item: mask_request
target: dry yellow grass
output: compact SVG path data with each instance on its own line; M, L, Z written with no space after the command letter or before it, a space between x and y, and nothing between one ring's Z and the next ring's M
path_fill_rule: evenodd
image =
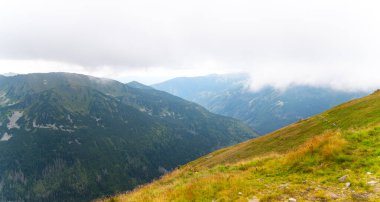
M119 195L103 201L208 201L214 199L221 201L245 201L255 195L263 201L282 201L289 197L295 197L307 201L357 201L358 197L366 200L380 201L379 193L374 188L367 185L368 178L367 171L371 171L373 180L380 176L380 129L376 128L380 121L380 91L369 96L343 104L316 116L301 121L262 137L216 151L201 158L187 164L156 181L138 188L127 194ZM350 175L351 186L347 188L344 183L340 183L337 179L345 174Z
M303 144L294 149L282 154L272 154L265 156L228 164L222 167L217 166L211 169L205 167L194 169L190 166L186 166L169 174L164 176L159 180L153 182L147 185L136 189L131 193L114 197L113 200L122 202L153 201L198 201L200 196L217 191L216 197L221 201L229 201L234 193L244 192L245 193L254 193L262 198L271 191L271 188L261 186L266 183L268 179L261 184L257 179L252 178L253 182L257 187L252 187L246 188L245 185L250 184L246 182L248 178L253 177L252 174L257 174L263 178L272 170L280 170L301 162L315 154L317 157L328 158L337 153L343 150L348 143L342 136L340 132L327 132L319 136L314 137ZM326 193L322 190L314 193L320 197ZM246 201L246 199L238 196L233 201ZM271 182L279 186L278 182ZM263 194L259 196L260 189ZM185 175L192 173L190 177ZM98 202L108 202L108 200ZM289 193L294 193L294 190Z

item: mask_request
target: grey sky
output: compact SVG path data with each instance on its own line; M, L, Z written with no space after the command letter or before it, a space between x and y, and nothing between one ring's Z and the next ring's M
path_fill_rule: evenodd
M0 73L9 72L31 72L68 71L113 78L124 81L131 79L137 79L147 83L155 82L175 76L192 76L213 73L223 73L243 71L248 72L252 75L252 85L256 88L269 84L281 88L293 83L329 86L336 88L350 90L380 88L379 50L380 44L380 5L379 1L323 0L318 1L298 0L232 1L219 0L215 1L196 0L190 1L145 1L96 1L14 0L0 0Z

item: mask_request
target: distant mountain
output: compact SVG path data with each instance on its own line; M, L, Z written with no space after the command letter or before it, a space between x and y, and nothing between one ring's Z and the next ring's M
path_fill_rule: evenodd
M234 119L213 114L198 105L138 83L124 84L113 80L97 78L78 74L60 73L37 74L19 75L11 77L0 76L0 201L88 201L93 198L131 189L140 184L151 180L176 167L192 160L216 149L255 137L255 133L246 125Z
M248 124L260 134L266 134L289 124L316 114L344 102L368 94L365 92L346 92L325 88L298 85L290 86L286 90L281 91L271 87L267 87L255 92L249 89L249 77L244 74L233 74L231 75L213 75L198 77L184 77L176 78L151 86L157 89L165 91L201 105L213 112L219 114L236 118L242 120Z
M148 201L154 202L179 201L247 201L251 202L264 201L348 201L354 202L369 201L380 201L380 126L380 90L368 96L347 102L315 116L295 123L267 135L213 152L191 162L155 181L131 192L114 196L97 202L110 202L114 201L123 202Z
M147 86L136 81L132 81L132 82L127 83L128 86L136 88L144 89L148 90L153 88L149 86Z
M11 76L15 76L19 74L16 73L11 72L2 74L3 76L7 76L7 77Z

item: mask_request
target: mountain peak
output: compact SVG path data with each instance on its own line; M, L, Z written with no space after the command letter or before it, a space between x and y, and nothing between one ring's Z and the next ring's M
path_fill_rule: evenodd
M162 175L162 171L173 169L216 149L246 140L256 135L250 128L238 120L210 113L200 106L164 92L156 90L134 81L130 85L107 79L103 79L79 74L63 73L41 73L21 75L10 77L1 77L0 94L0 201L89 201L94 198L115 193L121 190L128 190Z
M126 85L134 88L143 89L153 89L152 87L145 85L136 81L132 81L126 84Z
M10 72L2 74L4 76L9 77L19 75L17 73Z
M183 166L158 180L127 193L108 199L98 201L121 201L125 202L142 200L151 201L245 201L296 201L336 201L380 201L379 183L380 177L379 163L380 145L380 97L377 91L371 95L345 103L312 117L302 120L264 136L213 152Z
M162 83L153 85L154 88L170 93L203 106L207 109L215 113L236 118L244 121L248 124L260 134L268 133L304 118L317 114L331 107L344 102L368 94L364 92L347 92L335 90L328 88L322 88L304 85L296 85L290 86L285 90L281 90L268 86L256 91L249 90L249 75L245 74L223 74L221 75L213 75L197 77L177 78L162 82Z

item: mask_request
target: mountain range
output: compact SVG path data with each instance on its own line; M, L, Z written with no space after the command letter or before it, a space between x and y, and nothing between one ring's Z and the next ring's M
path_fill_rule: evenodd
M291 202L304 201L380 201L380 89L370 95L359 99L352 100L309 118L301 120L295 123L266 135L210 153L177 169L158 180L138 188L131 192L98 201L102 202L155 201L244 201L252 202L267 201L287 201Z
M247 74L240 74L212 75L196 77L179 77L151 86L157 89L162 90L190 101L200 104L212 112L223 115L236 118L245 122L259 134L263 135L288 125L302 119L304 119L347 101L369 94L369 92L363 92L359 91L353 92L340 91L324 87L317 87L305 85L292 85L286 88L280 90L270 86L267 86L257 90L252 90L250 78Z
M46 73L9 76L0 76L0 201L85 201L134 188L138 185L148 182L179 166L217 149L256 137L256 133L243 123L235 119L211 113L201 106L136 82L125 84L112 80L77 74L63 73Z

